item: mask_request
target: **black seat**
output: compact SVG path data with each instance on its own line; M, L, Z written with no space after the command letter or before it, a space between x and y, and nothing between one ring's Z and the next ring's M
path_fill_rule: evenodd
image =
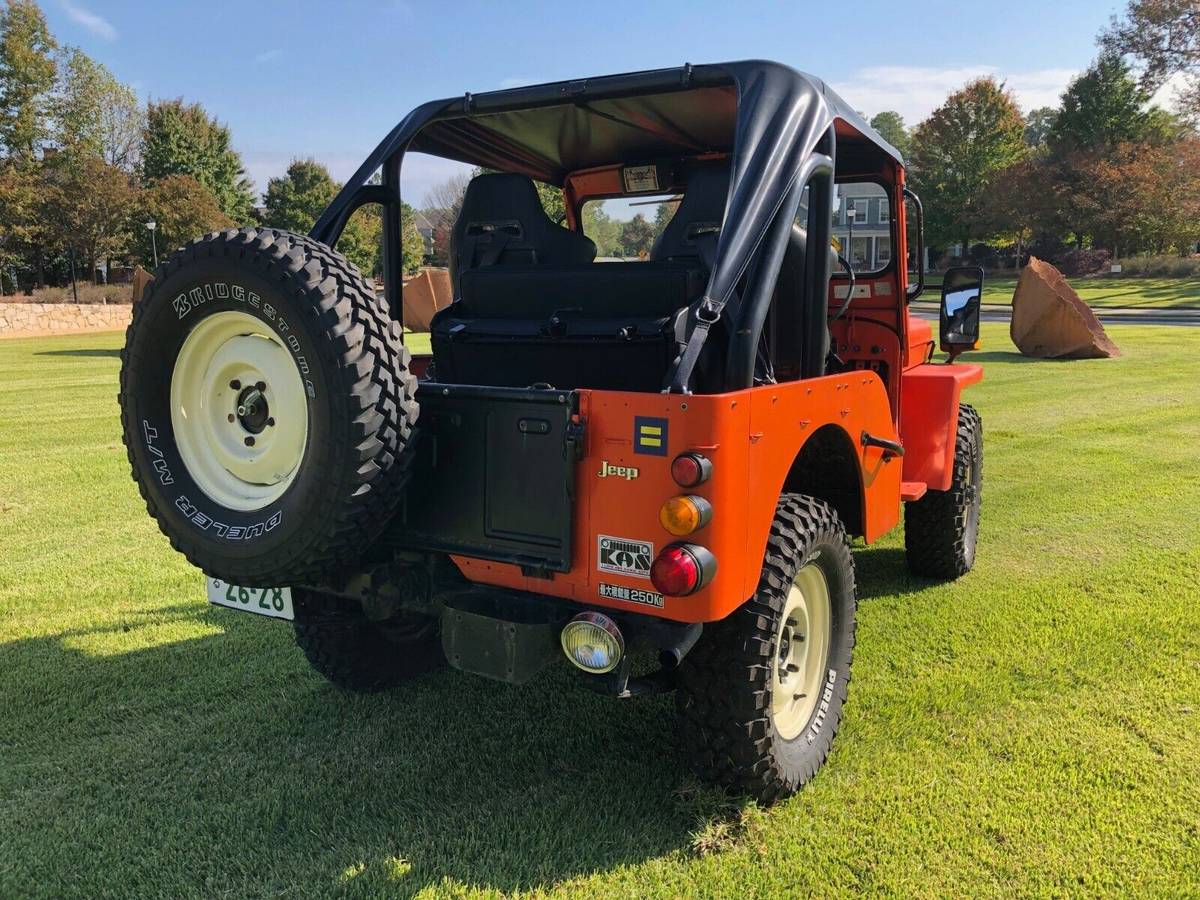
M652 248L650 256L651 260L673 260L702 259L715 253L715 237L720 231L724 218L729 188L730 172L726 164L708 164L692 170L689 174L684 195L679 207Z
M460 281L462 273L480 266L523 264L563 265L589 263L595 259L596 245L584 235L555 224L545 213L532 180L526 176L508 173L477 175L468 185L461 210L451 235L450 271L455 297L460 297Z
M436 379L447 382L513 386L547 383L561 389L580 387L615 390L660 390L685 334L688 307L702 295L715 242L704 237L720 230L728 184L728 170L723 166L705 166L692 172L685 197L648 262L594 263L595 245L579 234L557 227L544 215L530 179L519 176L480 175L471 183L456 230L455 302L435 314L431 326ZM711 383L719 374L719 340L697 374Z

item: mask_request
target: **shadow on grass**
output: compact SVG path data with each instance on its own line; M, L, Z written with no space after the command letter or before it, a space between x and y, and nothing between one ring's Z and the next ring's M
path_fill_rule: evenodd
M119 358L121 353L120 348L81 348L77 349L38 351L33 355L37 356L95 358Z
M0 883L63 892L102 893L121 884L154 893L253 894L287 892L289 884L320 895L355 888L408 895L446 882L509 891L555 883L692 847L694 834L738 809L714 791L695 788L673 743L671 697L618 701L594 695L563 665L546 670L532 683L518 689L446 670L418 678L397 691L365 697L341 693L308 670L286 624L193 606L168 607L109 628L26 639L0 645L0 759L0 794L13 799L0 825L0 842L16 862ZM188 623L225 632L120 653L121 641Z

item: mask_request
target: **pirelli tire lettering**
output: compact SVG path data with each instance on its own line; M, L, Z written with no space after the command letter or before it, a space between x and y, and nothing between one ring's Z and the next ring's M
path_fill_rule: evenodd
M407 447L417 415L414 377L408 372L409 357L385 302L341 254L309 238L275 230L250 228L211 234L178 250L160 267L147 294L135 308L122 356L120 399L125 443L133 474L149 510L174 547L210 576L249 587L304 584L352 567L397 506L410 461Z

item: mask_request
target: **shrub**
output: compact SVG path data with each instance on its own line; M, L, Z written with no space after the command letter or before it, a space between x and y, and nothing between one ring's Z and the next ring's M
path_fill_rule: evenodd
M1200 256L1183 257L1175 255L1162 255L1160 256L1140 256L1115 260L1122 266L1122 275L1177 278L1200 277Z
M96 285L89 283L78 283L78 303L91 305L112 304L132 304L132 284L122 284ZM32 295L26 296L23 292L15 295L3 297L1 302L14 303L31 303L68 304L76 302L71 285L60 287L46 287L35 290Z
M1095 274L1108 271L1111 264L1111 251L1100 249L1070 249L1059 254L1050 261L1066 276L1081 276Z

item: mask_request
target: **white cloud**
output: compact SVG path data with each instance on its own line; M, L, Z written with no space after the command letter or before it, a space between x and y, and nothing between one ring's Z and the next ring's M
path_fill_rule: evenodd
M258 64L263 64L274 61L282 57L283 51L278 48L272 48L259 53L254 58L254 62Z
M62 0L62 6L67 15L71 20L99 38L108 41L116 40L118 36L118 31L107 19L83 7L66 0Z
M1152 96L1151 103L1162 107L1172 112L1178 113L1182 112L1179 100L1179 93L1190 87L1191 81L1186 73L1178 72L1167 79Z
M896 110L910 127L920 122L945 101L947 96L973 79L989 75L995 76L1011 89L1024 112L1043 106L1057 106L1060 95L1077 72L1073 69L1057 68L1023 71L1006 70L997 66L980 65L969 67L947 68L904 66L879 66L862 69L846 80L831 83L835 90L848 102L868 117L885 110Z

